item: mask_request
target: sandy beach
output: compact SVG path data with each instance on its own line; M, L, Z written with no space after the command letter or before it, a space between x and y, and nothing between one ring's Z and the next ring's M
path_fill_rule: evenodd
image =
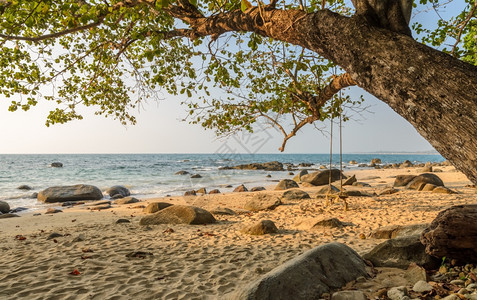
M377 196L384 188L392 186L396 175L407 174L420 175L420 168L392 169L344 170L345 175L355 175L360 182L369 183L369 187L345 187L349 190L360 190L373 196L348 198L349 209L344 211L340 202L327 206L324 199L316 196L321 187L299 187L310 195L311 199L286 201L272 211L250 212L243 209L244 203L257 193L275 194L280 198L284 191L275 191L272 185L266 191L148 199L133 204L115 205L105 210L91 210L84 206L62 208L62 213L48 214L44 211L22 214L19 218L0 219L2 265L0 273L0 299L221 299L281 264L317 246L334 241L346 244L362 255L384 240L369 238L373 230L385 226L430 223L440 211L454 205L477 203L475 188L467 187L470 183L465 176L451 167L438 167L444 172L436 173L447 187L459 193L443 194L402 189L396 194ZM170 225L140 226L139 221L145 214L142 209L150 203L158 201L196 206L210 211L219 207L233 209L237 215L214 215L218 223L206 225ZM279 229L278 233L259 236L248 235L240 232L241 228L260 220L272 220ZM351 226L332 229L312 229L313 221L333 217ZM366 292L372 293L379 286L368 285ZM118 219L127 219L131 223L116 223ZM127 255L138 251L145 252L141 255ZM399 277L399 269L389 272Z

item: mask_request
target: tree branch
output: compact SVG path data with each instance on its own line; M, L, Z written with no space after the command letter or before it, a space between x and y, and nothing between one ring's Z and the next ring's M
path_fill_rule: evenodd
M466 19L461 24L458 35L456 39L456 41L452 48L451 55L455 57L456 56L455 52L458 44L460 43L462 34L465 28L472 18L474 14L477 9L477 2L475 2L473 8L471 9L466 17Z

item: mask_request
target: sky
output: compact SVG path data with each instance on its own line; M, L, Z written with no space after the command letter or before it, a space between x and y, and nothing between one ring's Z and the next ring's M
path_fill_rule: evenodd
M218 139L213 131L204 129L199 125L191 125L181 120L186 116L185 106L180 106L181 98L167 95L165 100L158 102L151 101L135 113L137 124L125 126L113 119L94 115L92 110L85 114L83 120L48 127L44 125L48 111L52 107L50 103L41 102L34 108L27 112L19 111L13 113L8 111L9 99L0 97L0 125L2 129L0 145L0 154L54 153L215 153L223 151L232 151L240 153L277 153L282 141L282 134L271 128L261 127L253 134L243 133L224 139ZM350 92L353 98L363 94L369 109L357 120L346 122L343 127L343 153L390 152L416 152L433 150L432 146L418 134L412 126L384 103L355 86ZM322 133L311 126L307 126L288 142L285 153L328 153L330 146L330 135ZM339 150L337 130L335 130L333 150L336 154ZM323 126L329 126L328 120Z

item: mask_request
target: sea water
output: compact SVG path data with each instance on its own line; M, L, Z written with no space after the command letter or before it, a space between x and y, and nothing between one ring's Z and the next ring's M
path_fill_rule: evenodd
M261 170L222 170L221 167L260 162L276 161L297 165L301 163L313 164L310 168L317 168L321 165L329 165L329 154L216 154L20 154L0 154L0 199L9 203L12 208L23 207L33 210L44 207L31 195L52 186L83 184L95 185L103 191L114 185L123 185L130 189L133 196L143 198L183 195L185 191L204 187L208 190L216 188L223 192L231 192L237 185L244 184L248 187L273 185L276 180L290 177L287 171L272 172ZM383 164L398 163L408 160L414 163L435 162L445 161L441 155L407 154L342 154L345 168L354 168L358 166L349 164L353 159L359 163L369 163L374 158L380 158ZM339 155L334 155L332 160L335 167L339 164ZM61 162L64 166L60 168L51 167L52 162ZM33 189L28 191L17 189L22 185L28 185ZM174 175L181 170L188 171L190 175ZM200 174L201 178L193 179L189 177L193 174Z

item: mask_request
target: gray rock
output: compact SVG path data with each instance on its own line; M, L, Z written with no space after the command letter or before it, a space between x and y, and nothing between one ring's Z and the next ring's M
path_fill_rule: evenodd
M279 182L279 183L275 188L275 190L285 190L293 188L297 188L299 187L297 183L294 181L290 179L284 179Z
M130 196L130 190L125 187L120 185L116 185L116 186L111 187L105 191L111 197L117 197L118 195L122 198L129 196Z
M415 263L426 268L432 268L438 266L439 261L425 253L425 247L419 240L419 235L412 236L402 237L388 240L385 242L378 245L368 253L362 257L372 262L375 267L392 267L396 268L407 269L410 264L414 262Z
M0 199L0 213L1 213L5 214L10 212L10 207L8 203L4 201L1 201Z
M155 213L159 211L168 207L172 206L172 204L163 202L155 202L148 204L143 210L144 213Z
M263 194L256 194L249 200L245 203L243 208L250 211L254 211L271 210L275 209L278 205L281 205L281 202L279 198L273 195Z
M331 185L331 189L327 186L320 189L317 193L319 195L325 195L329 193L330 194L338 194L340 191L340 189L339 189L333 185Z
M331 300L367 300L367 298L365 294L361 291L353 290L344 290L346 291L341 291L333 293Z
M114 223L119 224L126 223L130 223L130 220L126 219L119 219Z
M195 179L201 178L203 177L199 174L193 174L195 175L191 175L190 178Z
M203 209L197 207L182 205L173 205L163 209L151 215L147 215L140 220L140 225L148 225L171 224L187 224L191 225L208 224L215 223L216 220L211 213Z
M419 266L414 263L411 263L409 267L405 272L404 277L409 283L413 285L419 281L422 281L427 282L427 274L425 269Z
M409 295L406 287L405 286L401 286L399 287L394 287L388 290L387 295L389 299L394 300L404 300L409 299Z
M17 187L17 189L22 190L32 190L32 188L30 186L26 185L19 185L21 186Z
M289 190L283 193L282 198L282 199L290 201L297 200L310 199L310 198L309 194L301 190L297 189L291 189L293 190Z
M370 235L371 238L380 239L388 239L400 237L416 235L420 235L430 224L413 224L411 225L392 225L379 228L373 231Z
M86 185L80 184L81 185L68 186L64 186L50 187L38 193L38 201L46 203L64 202L68 201L85 200L99 200L103 198L103 195L100 189L94 186L90 185Z
M329 182L330 172L331 174L331 180L332 182L340 179L340 174L341 174L340 170L336 169L332 169L331 171L329 170L320 171L305 175L301 177L301 182L304 182L309 183L315 186L318 186L328 184ZM343 174L343 178L345 179L346 178Z
M20 217L19 215L10 213L6 213L4 214L0 214L0 219L3 219L15 217Z
M410 189L418 190L421 185L424 184L432 184L436 186L444 186L443 182L437 175L428 173L427 173L422 174L417 176L408 183L406 187Z
M276 226L273 221L269 220L262 220L250 226L247 226L242 229L241 230L242 233L253 235L262 235L274 233L278 232L278 230Z
M416 176L414 175L399 175L397 176L396 177L393 186L396 187L406 186L407 184L413 180Z
M419 293L423 293L428 292L433 290L433 288L430 284L425 281L421 281L423 280L416 282L413 287L412 290Z
M59 162L54 162L49 165L52 167L59 168L63 167L63 163Z
M22 207L16 207L18 208L11 209L10 213L16 213L28 210L28 208Z
M274 269L260 278L237 290L229 299L266 300L293 300L319 299L323 293L329 293L332 289L336 289L340 288L349 282L361 276L368 276L366 270L366 266L363 260L354 250L343 244L334 242L316 247Z
M135 203L140 202L140 200L134 197L132 197L128 196L130 197L126 197L119 199L115 200L114 203L115 204L121 205Z
M176 171L175 175L185 175L189 174L189 172L182 170L177 172Z
M55 232L53 233L51 233L47 238L47 240L49 240L60 237L63 237L63 235Z

